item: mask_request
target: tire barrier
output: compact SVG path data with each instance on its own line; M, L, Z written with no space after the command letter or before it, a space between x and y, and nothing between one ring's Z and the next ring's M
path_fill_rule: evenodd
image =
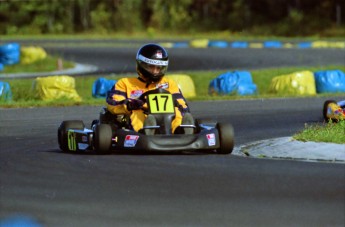
M325 48L329 48L333 49L336 48L341 49L345 49L345 41L322 41L304 42L306 41L300 42L284 42L276 40L266 41L261 42L253 41L224 41L220 40L218 41L214 41L206 39L196 39L189 42L175 42L161 43L161 45L167 48L256 48L254 49L265 48L288 49L292 48L301 49L307 49L312 48L316 49Z
M0 81L0 100L3 101L11 101L12 99L12 93L11 88L9 84L10 83Z
M173 74L165 76L175 81L180 89L185 98L191 98L196 96L195 86L193 81L191 77L187 75L181 74Z
M314 73L315 77L316 87L317 93L330 93L345 92L345 73L340 70L330 70L326 71L318 71Z
M0 46L0 63L4 65L11 65L19 63L20 59L20 48L21 48L19 43L10 43Z
M286 75L282 75L274 77L271 81L271 83L269 89L269 93L276 94L309 95L315 95L316 93L316 89L314 76L313 72L309 71L302 71L300 72L296 72Z
M117 81L115 80L109 80L105 78L99 78L93 83L92 90L92 96L96 98L104 98L106 97L109 90L114 86Z
M209 40L207 39L194 39L196 40L191 40L189 44L191 46L189 47L198 48L207 48L209 43Z
M20 61L21 64L25 64L25 65L34 63L34 62L45 59L47 56L47 54L45 50L41 47L30 46L28 47L21 47L20 52L21 56Z
M236 71L230 72L230 71L220 75L209 83L209 87L208 90L209 95L229 95L233 94L244 95L252 95L256 93L257 91L257 86L253 83L251 73L247 71Z
M208 47L221 48L227 48L229 44L227 43L229 42L223 41L209 41L208 46Z
M283 46L282 42L278 41L265 41L263 44L264 48L282 48Z
M62 75L60 76L38 77L35 79L34 84L34 90L36 91L37 97L38 98L42 100L47 100L66 99L70 99L76 101L80 101L82 100L75 89L75 80L72 76Z

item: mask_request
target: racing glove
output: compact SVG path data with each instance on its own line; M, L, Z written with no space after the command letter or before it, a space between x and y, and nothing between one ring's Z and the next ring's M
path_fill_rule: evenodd
M126 102L127 110L129 111L141 109L143 107L144 103L142 100L136 99L132 99L130 98L126 100Z

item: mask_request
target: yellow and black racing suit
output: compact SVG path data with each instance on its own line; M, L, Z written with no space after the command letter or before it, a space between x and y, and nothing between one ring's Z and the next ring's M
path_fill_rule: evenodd
M107 109L113 114L125 114L130 115L131 125L135 131L139 131L143 126L144 121L146 117L142 110L135 110L131 111L127 110L125 99L130 98L135 99L141 96L144 92L155 89L160 88L164 89L170 92L173 96L173 98L177 100L180 106L175 107L175 118L172 122L172 131L174 132L177 127L181 125L182 119L183 114L189 111L186 101L177 85L175 81L165 77L163 77L159 82L155 83L148 84L140 78L123 78L118 81L111 90L108 95L107 100Z

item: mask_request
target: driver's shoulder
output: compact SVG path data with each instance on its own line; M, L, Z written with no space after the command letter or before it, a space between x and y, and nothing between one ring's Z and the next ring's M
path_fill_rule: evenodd
M177 85L176 81L172 79L167 77L163 77L161 81L163 83L169 83L171 85Z

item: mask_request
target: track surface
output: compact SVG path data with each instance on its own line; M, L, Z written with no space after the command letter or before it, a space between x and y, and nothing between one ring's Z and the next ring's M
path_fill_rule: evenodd
M198 154L159 154L149 155L117 154L105 155L61 153L58 149L56 134L57 128L62 120L81 119L88 125L92 119L96 118L101 107L74 107L62 108L0 109L0 219L17 213L29 215L35 218L44 226L343 226L345 222L345 170L343 164L317 163L246 158L230 155ZM290 135L303 128L305 124L321 121L321 109L323 101L332 97L325 98L198 102L190 103L194 117L211 117L221 121L231 122L235 128L236 146L252 141ZM286 50L276 50L277 57L287 55ZM253 58L258 50L248 51L249 58ZM337 57L345 55L340 50ZM191 52L195 51L184 49L185 53ZM114 59L123 58L115 54ZM236 61L247 61L242 57Z

